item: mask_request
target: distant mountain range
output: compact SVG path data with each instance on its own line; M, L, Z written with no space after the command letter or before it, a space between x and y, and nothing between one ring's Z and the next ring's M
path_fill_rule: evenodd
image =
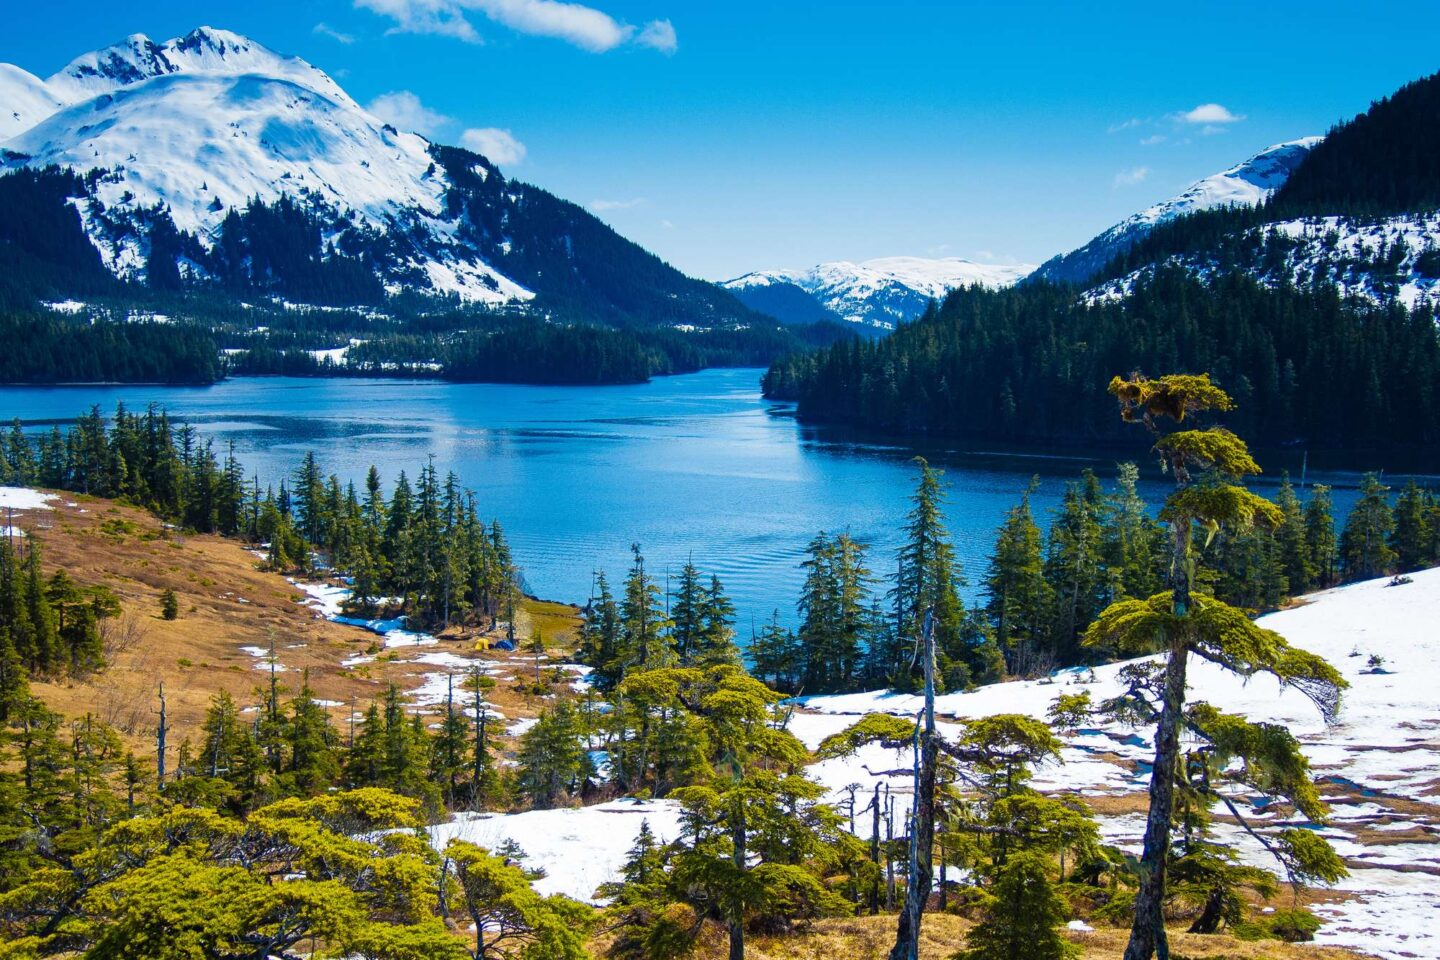
M15 226L21 218L56 237L66 234L75 215L108 274L130 284L280 298L311 303L375 303L401 291L468 304L623 325L715 327L768 323L714 284L684 276L572 203L507 177L480 155L397 129L366 111L321 69L225 30L204 27L160 44L140 34L79 57L45 81L11 65L0 65L0 174L68 167L77 177L30 190L11 187L10 207L24 198L33 208L0 213L0 237L35 231ZM70 261L56 261L56 251L22 241L0 263L50 280L46 297L67 297L66 280L91 268L72 248Z
M1035 269L1033 265L985 264L959 258L929 259L909 257L889 257L854 263L846 261L826 262L805 270L770 270L754 272L723 282L723 286L751 307L788 323L811 323L823 318L841 320L876 335L892 329L896 324L920 315L932 299L941 298L950 289L973 285L1001 287L1015 283Z
M1076 250L1054 257L1037 268L1032 265L978 263L958 258L932 259L893 257L854 263L839 260L802 270L766 270L749 273L721 284L749 306L793 325L825 319L849 322L870 335L881 335L899 323L920 316L932 299L940 299L950 290L974 284L999 289L1019 282L1041 280L1082 285L1101 273L1117 256L1125 253L1160 224L1188 214L1228 207L1252 207L1269 199L1323 138L1309 137L1273 146L1228 169L1197 181L1180 194L1141 211L1110 228Z

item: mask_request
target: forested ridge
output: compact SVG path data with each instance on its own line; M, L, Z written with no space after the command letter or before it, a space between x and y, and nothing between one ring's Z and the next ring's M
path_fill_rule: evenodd
M849 423L888 431L1072 444L1116 441L1122 436L1102 387L1105 370L1209 370L1229 385L1240 404L1230 422L1259 442L1331 448L1420 448L1440 442L1440 338L1432 306L1405 307L1340 297L1332 288L1271 287L1237 271L1204 280L1176 267L1137 277L1131 289L1120 297L1080 298L1073 289L1038 283L999 291L978 288L954 291L926 315L879 342L842 344L779 361L764 376L766 396L796 400L801 418Z

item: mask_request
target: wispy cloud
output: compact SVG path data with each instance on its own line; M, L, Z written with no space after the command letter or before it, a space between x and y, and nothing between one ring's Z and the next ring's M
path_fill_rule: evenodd
M622 22L595 8L563 0L354 0L355 7L372 11L393 21L392 32L421 33L449 36L472 43L482 42L482 38L469 18L469 14L477 14L493 22L523 34L559 39L591 52L602 53L632 42L670 55L678 48L676 33L670 20L654 20L639 28Z
M625 200L601 199L592 200L587 206L592 212L599 213L630 209L643 205L647 200L642 197Z
M1141 183L1149 176L1150 170L1147 166L1137 166L1126 170L1123 170L1115 174L1112 187L1116 189Z
M471 128L464 131L461 136L461 143L468 149L480 154L498 166L513 166L523 162L527 154L527 147L508 130L490 127L492 128Z
M1111 124L1107 129L1107 133L1112 134L1117 133L1140 126L1145 122L1136 116L1120 122Z
M354 35L340 31L326 23L322 21L315 24L312 31L316 35L327 37L344 45L350 45L354 43L356 39Z
M417 95L409 91L395 91L379 95L366 106L369 112L400 130L416 132L431 138L454 122L451 117L426 107Z
M1152 146L1163 142L1168 138L1162 134L1155 134L1143 138L1138 142L1143 146Z
M639 31L635 41L639 45L651 48L668 55L676 53L678 46L678 41L675 28L669 19L652 21L648 23Z
M1184 123L1209 126L1239 122L1246 117L1234 113L1219 103L1212 102L1199 105L1190 110L1178 114L1175 118Z

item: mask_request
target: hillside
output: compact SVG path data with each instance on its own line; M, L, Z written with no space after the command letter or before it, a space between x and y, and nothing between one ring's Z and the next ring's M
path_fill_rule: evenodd
M1329 131L1264 204L1220 207L1168 220L1092 275L1099 283L1094 295L1113 296L1128 288L1141 273L1175 265L1203 277L1240 269L1270 285L1323 286L1380 303L1396 302L1412 307L1432 297L1440 277L1440 174L1433 162L1435 120L1440 114L1440 73L1413 82Z
M463 676L473 664L502 681L485 695L495 715L511 724L535 716L546 701L502 682L534 671L534 654L476 650L477 634L455 632L438 639L410 634L406 643L361 625L332 621L334 589L322 584L298 584L278 574L261 572L259 558L235 540L212 535L182 534L146 512L118 502L68 493L48 494L0 486L0 513L5 525L41 541L46 571L63 568L81 585L106 585L119 596L123 612L103 625L108 667L85 678L31 684L46 704L70 718L92 713L116 728L138 752L153 753L160 682L164 685L172 751L185 739L194 744L212 696L225 690L246 710L261 702L268 675L272 640L281 685L292 696L303 674L341 732L349 728L351 707L362 713L392 681L405 693L414 711L429 712L443 696L445 675ZM557 660L572 642L576 623L573 608L531 600L522 612L522 631L538 625L549 638ZM160 617L162 592L175 592L181 614L173 621Z
M1001 291L965 290L951 293L935 312L878 342L833 347L778 362L765 374L764 389L771 398L794 400L802 419L845 423L894 434L974 437L1072 446L1120 440L1127 435L1103 386L1117 370L1209 372L1235 393L1239 408L1225 419L1231 427L1266 444L1305 445L1312 449L1413 450L1422 454L1440 438L1435 392L1440 380L1440 334L1430 307L1407 310L1342 299L1326 289L1271 287L1238 270L1201 279L1177 267L1145 273L1111 297L1084 298L1071 287L1031 283ZM1336 383L1365 385L1354 392L1334 390Z

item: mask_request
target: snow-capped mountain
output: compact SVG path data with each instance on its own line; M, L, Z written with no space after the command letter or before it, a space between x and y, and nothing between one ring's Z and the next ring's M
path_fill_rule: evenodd
M1197 181L1180 194L1151 206L1111 227L1078 249L1051 259L1034 271L1033 278L1059 282L1084 283L1093 277L1117 255L1126 251L1157 225L1185 214L1229 206L1254 206L1269 198L1287 179L1323 138L1308 137L1271 146L1229 169Z
M805 270L773 270L753 272L722 283L746 304L765 313L781 309L780 291L786 291L792 303L799 303L793 291L801 292L831 315L847 322L879 330L891 329L898 323L920 315L931 300L943 297L948 290L977 284L996 288L1013 284L1035 269L1032 265L978 263L960 258L929 259L910 257L888 257L856 263L845 261L826 262ZM792 316L779 316L786 322L808 322Z
M258 286L265 253L242 245L234 216L254 204L292 203L319 230L311 260L347 258L393 292L414 291L492 305L523 304L550 291L592 317L635 317L652 300L691 324L751 317L739 303L714 287L680 275L577 208L541 190L507 179L483 157L397 129L367 112L319 68L228 31L202 27L183 37L157 43L140 34L77 58L45 81L7 64L0 67L0 174L22 169L71 168L84 179L83 195L70 199L105 266L118 277L152 284L152 254L159 248L186 283L232 282L235 270L249 270ZM624 283L644 287L639 293L617 290Z

